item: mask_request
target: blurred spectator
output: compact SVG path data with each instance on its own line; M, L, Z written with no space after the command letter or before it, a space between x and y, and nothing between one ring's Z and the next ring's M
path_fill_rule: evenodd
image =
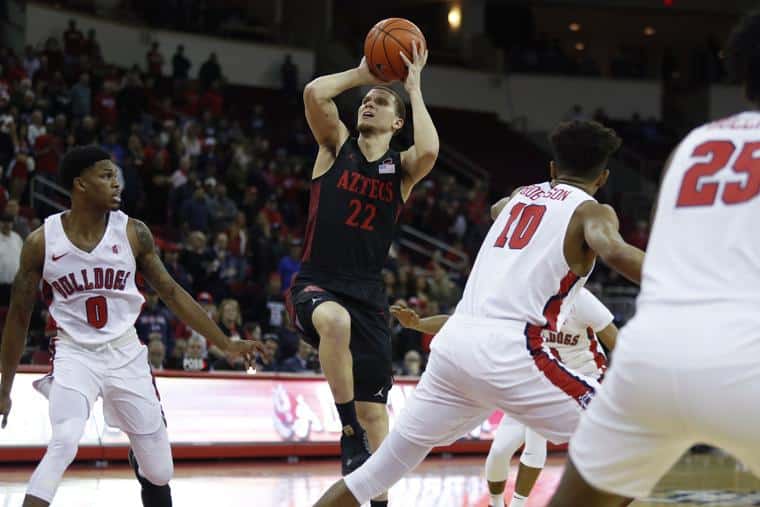
M20 236L12 230L13 223L13 219L8 213L3 213L0 217L0 306L8 306L10 297L10 289L14 278L19 268L21 250L23 242Z
M162 74L164 62L164 58L159 49L159 42L153 41L150 51L146 55L146 61L148 73L153 77L160 78Z
M263 342L265 347L265 351L257 356L256 363L256 370L259 372L278 372L277 355L279 344L277 335L273 333L266 333L263 338Z
M35 75L40 68L40 60L34 50L33 46L27 45L25 48L25 53L24 58L22 64L26 74L30 79L34 80Z
M28 147L23 147L18 150L14 159L10 162L5 176L9 182L9 193L11 198L19 200L22 198L29 179L35 168L35 160L29 156Z
M143 343L147 344L151 341L151 337L158 338L165 346L170 354L174 343L174 338L171 323L171 315L167 309L160 305L158 294L149 286L147 286L144 292L146 301L136 322L135 326L138 336Z
M164 257L164 263L167 270L174 280L175 280L187 291L192 292L192 280L186 269L179 261L179 254L181 250L180 246L175 243L168 243L163 247Z
M84 35L77 27L76 20L72 19L69 22L68 29L63 33L64 47L64 51L67 57L78 57L82 51L84 39Z
M205 230L209 230L211 221L211 215L205 190L203 186L198 186L195 190L192 199L186 201L181 205L180 215L183 221L183 225L186 229L198 231Z
M149 362L152 370L155 371L160 371L164 369L164 364L166 357L166 349L163 343L159 340L152 340L148 345Z
M91 97L90 78L88 73L82 73L77 84L72 87L70 95L71 97L71 112L75 117L80 118L89 115L91 111Z
M208 276L207 285L216 296L220 297L228 295L230 288L236 286L243 281L245 274L245 264L243 259L239 256L231 254L228 249L228 238L226 233L220 233L216 235L212 251L213 259L208 268Z
M103 60L100 45L96 39L96 33L95 29L89 29L87 38L84 43L84 52L89 58L96 66L100 66Z
M207 248L205 234L199 231L194 231L189 234L185 247L180 256L180 263L184 266L192 281L193 292L201 292L205 289L206 275L206 269L212 258L210 251ZM211 302L213 305L213 298Z
M273 274L269 278L269 282L267 286L267 294L266 307L269 315L268 324L268 329L276 329L280 328L285 324L287 312L279 275Z
M421 369L422 361L420 353L416 350L410 350L405 354L403 364L402 371L402 375L408 376L419 377L421 374Z
M227 194L227 187L223 184L216 184L213 188L213 194L207 201L212 223L212 229L215 231L225 231L236 218L238 212L236 204Z
M639 220L636 222L635 229L631 233L627 235L626 240L630 244L639 248L645 250L648 243L649 235L649 223L645 220Z
M106 81L103 85L102 89L96 96L94 102L94 113L100 124L105 127L117 127L119 116L116 97L113 93L115 86L112 81Z
M167 369L182 370L184 369L184 358L187 347L187 339L177 339L175 343L174 349L168 358L164 362Z
M242 320L239 305L237 301L233 299L224 299L219 305L219 326L223 333L227 336L234 339L241 339L241 332ZM211 345L208 349L209 356L215 359L221 359L225 357L225 353L215 345Z
M298 86L298 68L293 61L291 53L286 55L280 69L281 75L282 89L285 95L289 97L295 96L297 94Z
M279 370L280 372L301 373L314 373L314 368L313 367L316 360L316 353L313 347L303 340L300 340L296 355L289 357L282 362Z
M585 121L589 119L587 114L584 111L582 106L576 103L563 117L563 121Z
M187 58L184 54L184 45L178 45L175 53L172 59L172 77L176 80L186 81L189 77L189 71L192 66L191 62Z
M26 217L19 215L20 208L18 199L9 199L5 207L5 213L12 218L12 229L23 239L25 239L31 231L28 219Z
M187 340L187 344L182 364L183 368L182 369L186 371L209 371L209 366L207 361L206 344L204 338L198 334L194 334L189 338Z
M221 67L218 62L216 53L211 53L208 60L202 64L199 70L198 78L200 82L202 91L209 88L213 82L223 79Z
M294 275L300 270L301 246L301 239L292 239L290 242L289 253L281 259L278 265L278 271L280 275L282 289L283 293L289 289Z
M29 146L33 147L38 137L46 133L46 128L44 124L43 112L39 110L35 110L31 116L30 123L28 126L27 138Z

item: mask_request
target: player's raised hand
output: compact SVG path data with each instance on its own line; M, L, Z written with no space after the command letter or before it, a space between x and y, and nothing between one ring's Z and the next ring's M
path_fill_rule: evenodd
M390 309L391 314L395 317L404 328L416 329L420 323L420 318L416 311L405 306L396 304L391 306Z
M0 428L5 428L7 424L8 415L11 409L12 402L11 401L10 395L2 395L0 398L0 415L2 416L2 420L0 424Z
M404 87L408 93L420 89L421 83L421 72L426 64L428 57L428 50L426 49L422 52L420 52L419 44L416 40L412 40L412 58L411 62L403 51L400 52L400 55L408 69L408 73L406 78L404 81Z
M363 56L357 69L362 77L362 83L368 85L374 85L386 83L380 79L373 74L370 70L367 62L365 57Z

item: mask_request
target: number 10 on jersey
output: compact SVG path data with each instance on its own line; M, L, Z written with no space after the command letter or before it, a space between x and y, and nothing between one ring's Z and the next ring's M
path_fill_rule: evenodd
M517 203L511 208L509 218L502 232L497 239L494 246L500 248L504 248L507 244L510 249L517 250L523 249L531 240L541 222L546 210L546 206L542 205L527 205L524 203ZM514 222L517 222L513 230L510 231Z

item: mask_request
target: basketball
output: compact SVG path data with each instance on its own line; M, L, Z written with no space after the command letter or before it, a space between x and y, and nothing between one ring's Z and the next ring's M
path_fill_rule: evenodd
M409 61L413 60L412 42L417 40L419 52L424 52L427 47L425 37L419 28L409 20L401 18L389 18L379 22L370 30L365 39L364 48L364 54L370 71L378 78L384 81L402 80L406 78L407 68L399 53L403 50Z

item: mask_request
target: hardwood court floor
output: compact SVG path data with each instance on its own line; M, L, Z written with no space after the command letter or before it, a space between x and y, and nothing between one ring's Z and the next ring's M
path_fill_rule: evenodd
M279 461L226 461L218 462L178 463L172 485L175 507L245 507L309 507L338 476L338 464L334 461L306 461L294 463ZM652 498L634 503L635 507L700 506L735 506L760 505L760 482L729 458L713 455L692 455L684 458L660 484ZM391 491L391 507L486 507L488 503L487 491L483 475L483 457L451 458L430 458ZM52 507L140 507L138 486L127 466L121 463L101 468L79 464L68 471ZM32 471L32 467L12 468L0 468L0 507L19 507L23 499L25 484ZM557 486L565 456L551 457L528 503L528 507L543 507ZM511 480L515 478L516 459L512 461Z

